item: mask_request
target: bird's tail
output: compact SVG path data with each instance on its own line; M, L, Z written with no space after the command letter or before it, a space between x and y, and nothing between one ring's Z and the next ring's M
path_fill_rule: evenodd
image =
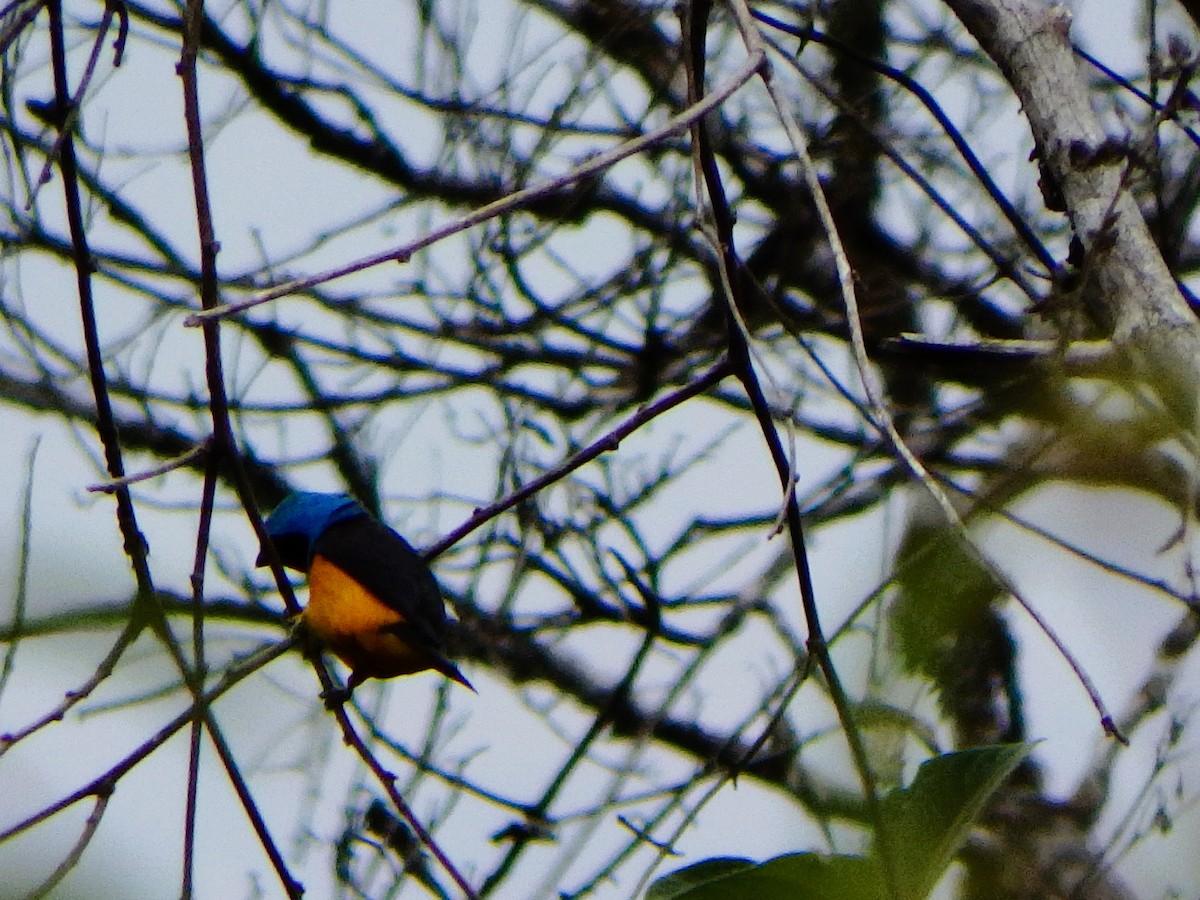
M466 677L462 673L454 663L442 656L438 656L435 660L434 669L454 681L476 693L478 692Z

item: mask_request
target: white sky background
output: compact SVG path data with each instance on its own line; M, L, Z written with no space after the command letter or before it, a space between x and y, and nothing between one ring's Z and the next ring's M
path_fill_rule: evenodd
M200 84L209 126L208 163L224 274L257 271L263 258L300 251L323 230L341 235L303 257L304 273L380 251L427 230L430 223L411 210L391 211L347 232L342 226L399 201L378 184L310 159L293 139L257 116L238 115L243 99L234 83L205 67ZM356 766L312 698L319 687L295 656L278 661L215 706L263 811L311 898L333 895L331 858ZM0 522L19 523L27 453L37 437L29 615L125 598L132 588L109 499L84 493L101 476L94 464L95 438L48 419L6 413L0 452ZM1178 609L1007 527L987 530L989 549L1070 643L1114 710L1120 711ZM187 749L182 735L120 783L102 827L60 896L172 896L178 887ZM463 499L425 507L390 503L388 518L418 545L430 543L491 497L494 454L488 446L455 438L448 410L435 404L374 422L369 438L394 450L383 461L387 495L399 498L439 492ZM117 710L72 716L0 758L0 829L88 780L183 707L179 694ZM518 696L480 670L466 666L480 696L451 689L445 762L469 756L470 777L518 798L536 797L562 758L562 745L536 711L549 692L533 688ZM1149 576L1179 579L1182 554L1158 552L1177 526L1175 511L1111 491L1039 491L1019 512ZM1010 616L1021 642L1029 730L1054 787L1068 794L1100 742L1096 713L1045 639L1015 609ZM88 106L87 128L103 131L113 148L173 150L182 146L177 48L137 41ZM785 800L745 779L721 792L677 845L689 863L708 855L769 856L821 846L821 839ZM210 752L201 781L198 881L199 897L278 896L278 885ZM900 505L810 535L817 589L831 631L884 574L879 555L897 536L904 510ZM667 538L690 511L761 509L775 502L776 480L758 434L744 425L665 499L662 528ZM22 641L11 681L0 699L0 732L13 730L49 708L88 676L113 639L109 634ZM131 339L118 363L151 371L157 386L204 385L200 332L182 328L182 311L147 324L108 286L97 297L106 340ZM195 538L195 514L161 505L196 500L198 480L178 473L135 492L158 586L186 592ZM180 155L146 163L113 153L130 199L151 198L160 223L189 259L196 243L188 173ZM743 658L710 660L715 672L685 703L703 706L703 720L730 726L789 663L783 658L754 654L751 634ZM1150 897L1175 886L1187 897L1200 889L1200 867L1193 852L1197 819L1193 809L1170 837L1142 842L1124 870ZM404 56L409 4L330 4L331 26L353 32L360 51L386 65ZM692 402L621 445L622 465L653 462L675 440L693 451L730 420L704 402ZM35 318L60 323L63 343L78 344L77 307L70 272L25 263L7 268ZM471 878L473 862L486 871L503 850L487 837L513 817L466 801L437 833L440 844ZM0 850L0 873L24 870L33 885L63 858L87 813L76 808ZM381 726L414 749L424 733L439 681L424 675L383 686ZM145 637L84 711L137 698L174 677ZM1133 15L1107 16L1111 2L1097 0L1076 5L1081 42L1119 70L1135 42L1119 33ZM516 40L505 3L486 4L470 54L480 95ZM231 393L256 401L278 400L290 387L282 373L261 369L227 329L226 356ZM540 897L550 868L578 833L564 828L558 846L534 847L501 898ZM1114 824L1147 776L1161 727L1139 731L1115 789ZM257 549L249 528L238 515L225 515L214 530L213 552L236 573L250 566ZM553 883L567 890L585 878L626 833L608 821ZM588 634L597 643L575 648L589 667L621 673L631 647L608 633ZM283 459L306 455L308 422L256 436L256 449ZM0 615L10 608L20 536L16 528L0 529ZM801 437L802 490L845 459ZM554 96L555 68L575 58L549 41L528 77ZM609 786L605 773L595 768L570 787L554 811L569 809ZM400 270L386 267L335 287L387 296ZM784 544L748 534L740 573L761 568ZM253 316L311 323L313 306L287 298ZM445 793L427 781L408 797L424 820L441 811ZM603 223L592 223L572 236L605 272ZM479 433L488 414L463 393L454 426ZM431 261L453 282L468 240L458 239ZM37 197L44 216L58 222L62 187L56 177ZM328 469L314 464L293 473L299 487L332 487ZM219 631L208 638L214 656L246 650L248 641ZM564 707L549 717L576 738L589 721ZM661 771L690 769L656 751L637 763ZM448 558L437 571L444 581L462 588L470 578ZM830 725L828 711L817 707L802 718L806 733ZM125 240L98 217L95 236L108 247ZM210 566L210 595L237 596ZM599 898L628 897L627 881L599 889ZM516 34L536 47L543 38L534 22ZM612 764L623 763L622 745L609 744L601 754ZM636 182L640 164L627 162L615 175ZM777 600L801 629L794 596ZM638 686L653 695L653 665ZM22 888L4 877L0 899ZM1014 125L1008 132L1025 146L1027 131ZM812 751L832 758L838 748L828 743ZM542 598L522 596L521 602L536 610ZM179 302L194 302L181 285Z

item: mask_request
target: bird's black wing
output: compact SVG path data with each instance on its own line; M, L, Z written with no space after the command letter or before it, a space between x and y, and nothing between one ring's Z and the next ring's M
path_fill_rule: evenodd
M388 527L369 517L359 517L330 526L317 540L314 551L351 577L381 601L404 617L409 629L433 650L442 651L447 620L445 607L438 585L427 564L405 539Z

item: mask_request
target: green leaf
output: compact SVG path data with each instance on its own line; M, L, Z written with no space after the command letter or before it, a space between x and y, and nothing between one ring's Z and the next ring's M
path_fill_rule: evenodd
M645 895L646 900L675 900L689 896L688 891L723 878L731 874L754 868L756 864L749 859L720 857L706 860L667 875L652 884Z
M654 884L646 894L646 900L792 900L882 900L885 895L877 863L872 858L856 856L826 856L804 853L781 856L758 865L741 860L709 860L667 876ZM721 875L718 865L739 864L728 868ZM710 869L710 864L719 864Z
M1032 742L978 748L937 756L923 763L909 788L892 790L882 801L882 813L893 854L898 887L897 896L903 900L924 900L939 880L966 839L985 804L1008 776L1033 749Z
M914 524L906 534L896 558L897 597L889 612L892 635L901 660L909 672L923 674L942 686L946 677L945 662L962 635L978 628L993 602L1005 594L994 576L964 544L962 536L949 527Z
M881 802L882 814L893 851L896 886L894 896L886 892L878 852L869 857L804 853L784 855L760 864L739 858L714 858L683 869L659 879L646 893L646 900L848 900L882 900L890 896L906 900L925 900L967 838L984 805L1018 764L1028 756L1034 745L1026 743L979 748L936 756L922 764L909 788L891 790Z

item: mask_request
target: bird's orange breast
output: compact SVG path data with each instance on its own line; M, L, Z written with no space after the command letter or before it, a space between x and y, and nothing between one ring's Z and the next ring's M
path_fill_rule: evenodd
M413 647L386 628L406 621L401 614L381 601L354 579L328 560L318 555L313 560L309 572L309 602L301 617L304 623L328 648L348 665L359 680L370 677L385 678L414 673L433 667L428 653Z

